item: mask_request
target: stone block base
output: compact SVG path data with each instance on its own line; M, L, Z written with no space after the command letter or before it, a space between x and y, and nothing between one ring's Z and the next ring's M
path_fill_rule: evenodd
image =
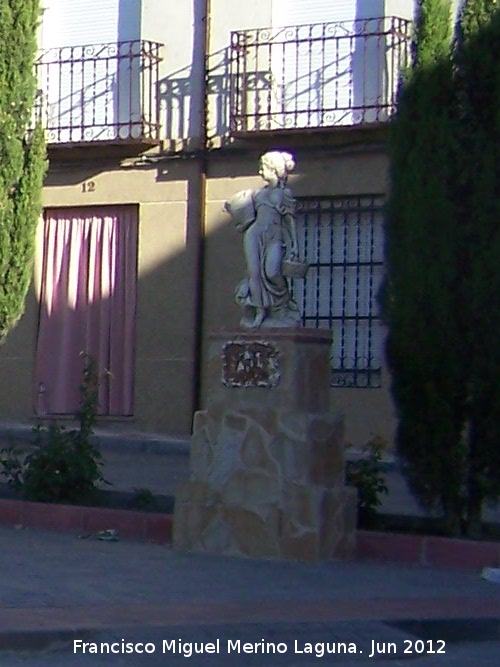
M355 490L347 487L337 490L320 490L305 486L284 485L282 501L271 505L262 504L260 513L258 508L224 504L219 493L206 484L194 481L183 484L176 498L176 508L174 520L174 546L182 550L219 554L252 557L294 559L310 561L333 558L349 558L353 556L355 547L356 501Z
M235 334L228 339L220 334L213 337L209 362L212 389L208 409L195 415L191 448L191 480L180 487L176 494L173 537L175 547L186 550L241 556L307 560L350 557L354 554L356 521L356 490L344 486L343 418L328 411L329 332L294 331Z

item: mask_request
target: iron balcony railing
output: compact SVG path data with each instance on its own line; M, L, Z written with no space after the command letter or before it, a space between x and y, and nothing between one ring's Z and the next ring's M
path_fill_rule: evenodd
M230 122L232 132L239 133L286 129L301 129L360 125L386 121L394 111L396 91L400 74L408 62L410 50L410 24L408 20L392 17L383 17L342 22L247 30L233 32L231 36L231 69Z
M157 142L160 137L157 91L161 45L151 41L139 40L116 43L54 48L43 51L38 58L35 65L38 84L38 93L35 106L35 120L40 120L46 129L48 144L69 144L93 142Z

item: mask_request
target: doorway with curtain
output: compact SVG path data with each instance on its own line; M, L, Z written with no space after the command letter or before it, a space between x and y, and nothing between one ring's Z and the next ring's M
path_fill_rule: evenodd
M113 416L133 416L137 261L137 236L138 218L136 206L104 206L98 207L47 209L44 214L38 247L39 317L35 365L35 412L39 415L72 415L78 410L80 403L80 388L86 353L96 362L100 379L98 414Z

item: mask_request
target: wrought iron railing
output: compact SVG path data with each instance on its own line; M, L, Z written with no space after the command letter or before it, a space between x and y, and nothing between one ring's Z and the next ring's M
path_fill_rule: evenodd
M35 119L41 121L47 132L47 144L101 142L156 142L160 137L157 91L161 45L155 42L141 40L116 43L54 48L43 51L38 58L35 65L39 90L35 106Z
M410 24L408 20L392 17L383 17L342 22L247 30L233 32L231 36L231 74L230 119L232 132L251 132L267 130L313 128L359 125L386 121L394 111L397 86L401 71L408 62L410 46Z
M315 328L328 328L332 330L331 362L332 367L331 386L380 388L384 338L385 334L381 319L378 297L384 275L384 197L379 194L341 197L304 197L297 200L296 221L300 250L309 267L305 278L292 281L293 295L303 315L303 325Z

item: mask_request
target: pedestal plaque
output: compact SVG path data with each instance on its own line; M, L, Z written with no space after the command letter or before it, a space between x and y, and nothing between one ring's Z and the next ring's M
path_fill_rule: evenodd
M206 410L195 414L191 450L191 479L177 491L174 520L174 545L182 549L223 554L310 560L351 556L354 549L356 518L356 490L344 486L343 418L329 411L330 332L326 330L288 329L262 329L258 331L228 331L211 334L209 349L209 397Z
M248 341L233 341L225 343L222 350L222 384L227 387L273 387L278 384L280 375L279 368L279 359L280 353L276 346L261 340L252 340Z

